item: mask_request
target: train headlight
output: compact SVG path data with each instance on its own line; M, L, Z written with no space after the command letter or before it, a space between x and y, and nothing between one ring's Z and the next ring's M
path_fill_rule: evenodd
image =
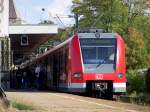
M125 76L121 73L120 73L118 74L117 75L118 78L123 78Z
M74 73L73 77L76 78L81 78L81 73Z

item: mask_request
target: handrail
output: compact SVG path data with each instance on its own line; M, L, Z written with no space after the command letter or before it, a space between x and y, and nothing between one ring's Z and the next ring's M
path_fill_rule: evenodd
M0 98L2 98L6 97L6 95L3 89L2 88L1 86L0 88Z
M9 102L5 93L1 86L0 87L0 100L2 100L2 101L4 105L4 106L8 108L10 106L10 102Z

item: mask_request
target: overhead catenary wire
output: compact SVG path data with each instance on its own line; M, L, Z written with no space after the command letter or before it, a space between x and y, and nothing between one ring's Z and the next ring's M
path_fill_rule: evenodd
M103 15L102 13L102 15L100 14L96 20L95 19L95 23L94 21L93 24L91 26L92 29L97 23Z
M66 26L65 25L57 14L56 15L56 16L60 22L63 26L65 29Z
M73 15L59 15L57 13L55 18L54 16L55 20L57 17L57 21L58 19L59 21L63 26L65 29L67 27L61 19L62 18L74 18L76 22L76 26L78 26L78 23L77 18L78 18L77 14Z

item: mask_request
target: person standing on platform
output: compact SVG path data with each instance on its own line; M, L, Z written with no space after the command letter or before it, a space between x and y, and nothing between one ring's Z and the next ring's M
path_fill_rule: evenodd
M17 88L20 89L21 89L22 85L22 71L19 66L18 69L16 73L17 83Z
M25 67L22 72L22 88L25 89L26 89L28 84L27 83L27 72Z
M37 65L35 69L36 78L36 82L37 88L41 90L44 89L44 84L45 74L44 67L41 61L40 61Z
M36 88L39 89L40 84L39 77L41 69L41 67L40 63L37 63L35 70L36 82Z
M44 89L44 85L45 75L45 70L43 65L41 61L40 63L40 67L39 80L39 89L42 90Z

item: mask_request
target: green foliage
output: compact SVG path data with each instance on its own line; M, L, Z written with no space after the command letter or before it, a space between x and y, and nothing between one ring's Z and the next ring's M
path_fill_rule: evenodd
M127 64L127 68L130 69L137 69L147 67L148 64L147 59L147 53L144 41L144 38L141 32L137 31L136 29L130 28L129 29L128 34L129 32L128 38L126 40L127 45L126 48Z
M144 39L143 39L145 43L146 47L148 53L150 54L150 43L149 45L150 41L150 31L149 33L150 25L150 17L149 16L145 16L143 15L144 16L139 16L135 18L133 24L135 28L143 34Z
M150 102L150 94L143 93L137 94L135 90L134 92L129 95L123 96L120 97L120 100L124 102L133 103L143 105L147 105L148 104L149 106Z
M143 102L147 104L150 104L150 94L143 94L142 98L143 98L144 101Z
M62 42L63 41L70 37L72 34L70 33L73 33L73 29L68 27L69 28L63 29L59 29L59 31L57 32L59 32L56 38L58 40Z
M144 91L144 80L143 76L141 76L138 72L133 70L129 70L127 73L127 78L129 85L128 89L128 93L135 93L131 96L137 96L135 95L141 92Z
M18 109L19 110L34 110L34 109L31 105L23 104L25 103L16 102L12 102L12 105L13 107Z
M71 10L75 13L78 13L79 15L83 15L84 17L80 19L80 27L93 27L106 29L108 31L116 30L120 31L122 26L122 25L120 24L124 24L123 26L125 26L127 21L126 14L127 16L127 7L123 4L122 0L106 0L108 1L100 0L83 0L83 2L75 2L74 0L74 5L78 6L72 9L74 10Z

